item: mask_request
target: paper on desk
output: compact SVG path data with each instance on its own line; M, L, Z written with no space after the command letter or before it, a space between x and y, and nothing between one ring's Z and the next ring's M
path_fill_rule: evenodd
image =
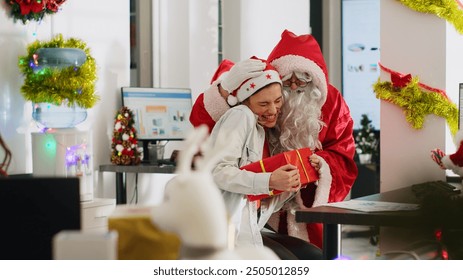
M392 211L408 211L417 210L420 206L417 204L406 203L384 202L377 201L357 200L353 199L353 200L331 203L324 204L323 206L329 206L347 209L360 211L367 212Z

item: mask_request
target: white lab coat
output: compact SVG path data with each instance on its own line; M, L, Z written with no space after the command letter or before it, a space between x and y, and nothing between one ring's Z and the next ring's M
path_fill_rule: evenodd
M260 217L258 221L257 216L257 201L251 202L247 199L247 195L269 194L269 182L271 173L257 173L238 169L244 165L261 160L265 138L265 129L257 123L257 117L246 105L239 105L228 110L219 120L214 127L211 133L212 142L227 141L227 150L223 151L224 155L213 171L214 180L222 192L231 221L235 228L235 246L263 246L260 230L265 226L272 213L278 211L286 201L293 197L294 193L285 192L277 196L261 200Z

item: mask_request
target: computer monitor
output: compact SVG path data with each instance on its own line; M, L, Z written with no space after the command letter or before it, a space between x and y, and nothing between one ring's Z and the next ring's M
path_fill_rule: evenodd
M52 260L52 244L53 236L63 230L81 230L79 179L75 177L70 178L52 177L29 177L0 178L0 219L2 226L0 233L0 260Z
M183 140L192 128L189 118L192 107L192 103L191 90L182 88L154 88L132 87L121 87L122 101L122 105L128 107L134 113L135 125L138 140L147 141L176 140Z

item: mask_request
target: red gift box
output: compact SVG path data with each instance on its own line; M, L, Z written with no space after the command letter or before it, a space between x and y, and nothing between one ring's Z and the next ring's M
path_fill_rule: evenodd
M309 156L313 154L310 148L303 148L278 154L271 157L266 158L257 162L254 162L245 166L241 167L241 169L250 171L258 173L267 172L271 172L282 166L287 164L291 164L297 166L300 174L301 185L305 185L309 183L317 181L319 179L319 175L317 171L312 167L309 161ZM263 199L268 197L282 193L282 191L274 190L271 194L253 195L248 195L248 199L251 201Z

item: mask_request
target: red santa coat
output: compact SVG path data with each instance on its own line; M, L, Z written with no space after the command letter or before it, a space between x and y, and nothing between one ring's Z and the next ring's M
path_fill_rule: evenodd
M298 207L303 209L329 202L342 201L348 194L357 176L358 172L354 159L355 149L355 143L353 135L353 122L348 106L339 91L333 86L329 84L326 65L318 43L312 35L302 35L298 36L286 29L281 35L281 39L267 59L283 77L295 72L306 72L311 74L313 83L319 88L322 94L322 120L326 125L318 135L323 149L315 152L321 159L320 179L317 188L303 188L296 200ZM284 211L268 222L281 233L286 233L304 239L322 248L322 224L304 224L295 222L294 214L289 211Z
M354 159L355 149L355 141L353 135L353 129L354 123L347 105L345 101L337 89L329 84L328 92L328 96L327 100L322 108L322 120L328 125L319 133L319 138L322 144L323 150L315 153L322 157L330 166L332 178L332 184L328 202L334 202L343 200L349 192L357 176L358 172Z
M191 114L189 119L191 124L195 127L205 124L209 127L209 133L210 133L216 122L222 116L225 111L229 109L229 106L224 98L220 94L217 86L220 82L223 77L222 74L227 73L234 64L232 61L224 59L220 64L213 76L211 80L211 86L204 92L199 95L195 101L193 105Z
M313 207L316 194L322 188L329 188L326 201L319 201L318 205L323 203L340 201L344 200L351 188L357 176L358 172L354 159L355 149L355 143L353 139L353 121L351 117L349 109L341 95L337 89L330 85L329 87L327 100L322 108L322 120L328 125L322 129L319 135L319 139L322 144L323 150L314 152L324 160L329 167L328 173L331 180L330 185L320 183L315 189L310 187L301 189L300 193L296 200L301 209ZM308 224L296 223L294 215L282 210L279 214L279 219L273 216L269 223L279 232L291 235L308 241L321 248L323 247L323 229L322 224L314 223ZM308 233L303 232L304 228ZM328 176L322 174L321 177Z

